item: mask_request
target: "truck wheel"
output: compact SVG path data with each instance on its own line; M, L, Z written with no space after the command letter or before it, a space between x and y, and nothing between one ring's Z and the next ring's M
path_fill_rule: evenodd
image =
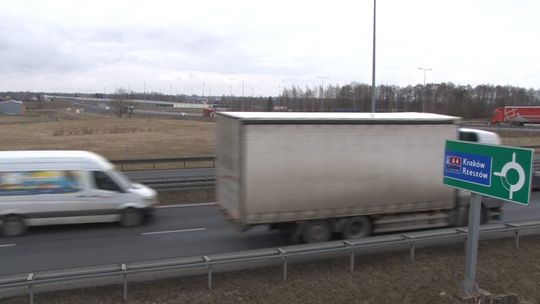
M25 233L27 229L27 227L23 219L19 216L13 215L12 215L5 217L2 221L2 226L0 227L1 233L5 236L17 236L21 235Z
M330 228L329 224L325 221L314 221L306 223L303 233L302 232L303 237L303 241L307 243L313 243L324 242L330 240L331 234Z
M138 209L134 208L128 208L123 211L123 212L120 219L120 225L124 227L131 227L138 226L142 224L144 220L144 215L142 211Z
M354 217L347 220L343 226L342 234L344 239L356 239L366 237L370 235L371 231L371 223L368 218L364 217Z

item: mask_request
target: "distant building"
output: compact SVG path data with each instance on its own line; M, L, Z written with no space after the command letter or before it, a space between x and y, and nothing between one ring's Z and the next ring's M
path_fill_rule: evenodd
M23 113L24 107L23 103L21 101L9 100L8 101L0 102L0 114L15 115L19 115Z

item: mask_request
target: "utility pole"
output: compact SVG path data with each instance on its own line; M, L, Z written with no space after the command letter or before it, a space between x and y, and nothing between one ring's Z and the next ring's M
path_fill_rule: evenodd
M371 107L371 112L375 112L375 96L376 91L375 80L376 55L376 0L374 0L373 17L373 45L372 66L372 86Z
M320 108L320 112L324 111L323 110L324 96L324 79L327 79L331 77L325 76L318 76L315 78L321 79L322 83L321 90L321 97Z
M427 71L432 71L432 69L430 68L425 68L419 67L418 69L423 71L424 75L424 80L423 85L424 93L422 105L422 112L426 112L426 104L425 106L426 98L426 75Z

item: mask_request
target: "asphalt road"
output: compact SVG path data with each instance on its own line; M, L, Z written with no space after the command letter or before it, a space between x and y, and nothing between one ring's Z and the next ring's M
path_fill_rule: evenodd
M0 275L65 268L118 263L126 263L154 259L200 255L277 246L288 244L287 238L277 233L265 231L264 227L243 233L237 232L232 225L223 218L215 204L156 209L155 218L145 225L133 228L124 228L114 224L70 225L32 228L27 235L14 238L0 238Z
M198 114L186 112L161 111L143 110L137 109L133 109L133 114L168 117L181 119L184 118L197 118L202 117L202 114ZM82 103L74 102L73 104L77 106L84 107L87 111L91 111L96 113L107 114L113 114L114 109L104 104L99 105L95 103Z
M244 250L290 245L288 238L280 233L269 231L263 226L244 232L236 231L231 223L226 221L215 204L203 204L166 207L157 209L154 219L143 226L132 228L122 228L115 224L99 224L41 227L32 228L27 235L14 238L0 238L0 274L5 275L66 268L97 265L125 263L155 259L204 255ZM534 192L530 207L507 203L502 221L534 220L540 218L540 193Z
M463 127L473 128L478 129L480 129L493 132L506 131L530 132L540 132L540 125L536 124L526 124L523 126L518 126L502 125L496 126L484 125L480 125L476 124L476 125L471 124L471 125L464 124Z

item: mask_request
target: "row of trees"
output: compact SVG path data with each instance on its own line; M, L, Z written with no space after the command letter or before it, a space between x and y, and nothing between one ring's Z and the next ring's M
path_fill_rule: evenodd
M484 118L490 116L494 108L509 105L540 105L540 90L536 90L510 86L479 85L475 87L456 85L449 83L440 83L405 87L381 85L376 88L376 112L386 112L423 111L442 114L454 115L469 118ZM297 87L286 88L283 92L279 102L286 107L295 111L344 111L348 110L364 112L371 112L371 85L353 83L345 86L329 86L324 88L318 87L313 89L308 86L304 89Z
M510 86L479 85L475 87L458 85L450 83L439 83L404 87L383 85L376 87L376 112L427 112L451 115L467 118L487 118L491 116L495 108L510 105L540 105L540 90L536 90ZM338 111L371 112L371 85L365 84L353 83L344 86L332 85L325 87L303 87L294 86L284 89L278 98L255 98L221 97L221 107L237 111L301 111L306 112Z
M512 86L479 85L475 87L468 85L464 86L451 83L432 84L401 87L392 85L381 85L376 87L376 112L403 112L407 111L426 112L453 115L468 118L486 118L491 116L494 108L509 105L540 105L540 90L528 89ZM284 89L278 97L243 97L226 96L209 98L208 102L217 106L236 111L305 111L309 112L332 111L348 111L371 112L371 85L359 83L352 83L343 86L337 85L306 87L292 86ZM144 94L129 92L123 89L117 89L116 93L98 96L81 94L75 94L81 97L107 98L112 99L113 103L119 105L119 115L128 114L125 110L126 106L130 106L129 99L142 99L159 101L186 102L208 100L195 96L179 96L163 95L159 93L148 93ZM0 93L0 97L7 95L14 99L26 101L30 99L42 101L45 93L15 92ZM65 95L52 93L47 95Z

